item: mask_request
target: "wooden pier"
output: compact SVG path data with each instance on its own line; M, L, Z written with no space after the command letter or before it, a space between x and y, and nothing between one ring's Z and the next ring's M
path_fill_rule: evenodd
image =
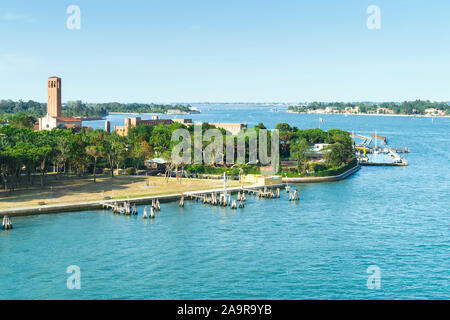
M102 207L107 209L111 209L113 213L117 214L132 215L137 215L138 213L136 208L136 204L129 201L125 201L120 204L117 202L112 203L110 202L106 202L102 203Z
M284 185L257 186L233 188L229 189L225 183L224 188L212 190L204 192L193 192L181 193L179 196L179 207L182 208L185 206L185 199L189 199L196 202L200 201L204 204L214 206L229 207L234 210L245 208L246 194L253 195L261 199L269 199L280 198L280 188L284 188ZM131 200L116 201L112 200L101 202L102 208L111 210L114 214L133 215L138 215L138 212L136 208L136 199ZM145 219L155 219L155 212L160 212L160 204L159 199L148 199L148 204L151 200L150 214L147 213L147 206L143 209L142 218ZM298 190L289 192L289 201L299 200L299 194Z

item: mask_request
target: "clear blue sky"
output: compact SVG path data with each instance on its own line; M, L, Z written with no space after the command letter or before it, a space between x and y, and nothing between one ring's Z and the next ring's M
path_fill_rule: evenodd
M17 0L0 2L0 98L46 101L46 77L56 75L63 77L63 101L78 99L89 102L117 101L121 102L276 101L399 101L418 98L443 101L450 101L450 2L446 0L420 1L391 0L253 1L244 0L202 1L136 1L56 0L26 1ZM81 9L81 30L66 29L67 7L76 3ZM381 30L368 30L366 8L373 4L381 7Z

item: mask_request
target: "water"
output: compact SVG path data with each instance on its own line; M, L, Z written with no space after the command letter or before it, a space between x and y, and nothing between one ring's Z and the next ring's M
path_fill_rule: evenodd
M303 115L269 112L268 108L227 105L190 116L198 121L247 121L250 126L262 121L269 129L279 122L287 122L302 128L319 127L319 117L324 118L323 129L339 128L365 134L377 133L388 138L390 145L400 147L410 146L411 152L407 157L409 167L365 167L348 179L341 182L299 185L301 201L295 204L288 201L284 191L280 200L260 200L249 197L246 208L235 211L188 202L182 210L174 203L163 204L160 216L152 222L136 217L115 216L104 210L13 218L14 231L0 233L0 299L273 299L450 299L449 265L450 257L449 163L450 119L435 119L434 123L428 118L322 115ZM81 269L81 290L68 290L66 268L77 264ZM367 289L367 269L371 264L381 268L381 290ZM114 120L121 122L120 115L113 115Z

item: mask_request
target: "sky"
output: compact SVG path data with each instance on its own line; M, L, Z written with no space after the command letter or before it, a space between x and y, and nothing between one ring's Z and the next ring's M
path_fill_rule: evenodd
M26 1L0 1L0 99L46 101L46 78L54 75L62 77L63 101L80 100L87 102L288 102L319 101L398 101L420 99L450 102L450 1L386 0L276 0L179 1L97 0L54 0ZM67 7L75 4L81 9L80 29L69 29ZM366 11L371 4L380 7L380 29L369 29L366 22L370 16Z

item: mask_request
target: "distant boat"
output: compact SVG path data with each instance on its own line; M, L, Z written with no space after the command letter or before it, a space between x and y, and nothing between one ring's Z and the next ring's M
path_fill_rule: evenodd
M276 108L272 108L271 107L270 112L278 112L277 108L275 107Z

